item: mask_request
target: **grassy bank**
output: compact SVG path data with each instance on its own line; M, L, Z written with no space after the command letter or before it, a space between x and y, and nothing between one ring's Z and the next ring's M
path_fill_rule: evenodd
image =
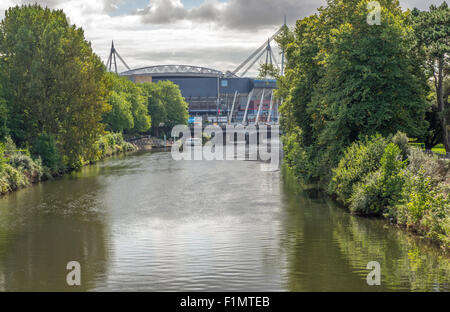
M0 152L2 156L0 159L0 195L6 194L39 182L54 178L70 172L74 170L73 168L65 168L55 156L53 160L58 164L53 164L49 166L44 164L41 156L32 156L28 149L22 150L18 150L10 138L6 143L0 146ZM95 146L95 153L91 160L82 160L80 164L84 165L91 164L120 153L135 151L137 148L133 145L124 141L122 134L118 133L109 133L100 137ZM48 158L45 163L49 164ZM45 158L49 157L47 154Z

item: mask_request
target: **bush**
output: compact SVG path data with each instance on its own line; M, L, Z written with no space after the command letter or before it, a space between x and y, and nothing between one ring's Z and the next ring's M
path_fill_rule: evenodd
M302 144L302 130L297 126L296 129L292 131L288 134L283 137L284 162L285 166L291 170L294 176L302 182L306 181L310 181L314 170L310 160L307 153Z
M55 173L59 169L60 165L60 155L53 136L44 133L39 136L36 143L35 148L35 154L39 155L42 160L43 165L48 168Z
M363 141L359 141L354 143L348 147L339 163L337 168L333 170L333 176L329 186L329 193L337 195L337 200L345 205L350 204L354 186L360 182L369 174L377 170L380 166L380 160L388 143L386 139L379 135L377 135Z
M430 178L430 183L434 186L447 180L447 178L450 172L450 163L446 160L441 160L436 156L427 154L422 150L418 148L411 147L409 152L408 163L409 161L408 169L412 174L417 175L421 174L425 177Z
M372 214L379 215L382 211L380 204L379 204L382 198L382 188L380 184L381 176L381 171L370 172L370 174L364 178L364 180L356 185L354 190L349 201L350 203L349 207L351 212L358 213L368 215Z
M0 173L0 187L2 194L13 191L28 185L29 181L27 177L18 169L15 168L9 164L5 164Z
M17 150L17 146L16 145L10 136L7 136L5 140L5 151L9 152L13 152Z
M410 149L408 136L404 133L399 131L397 134L392 137L391 142L398 146L400 148L404 161L408 157Z
M128 152L136 150L135 146L125 141L121 133L108 133L107 135L101 136L97 142L97 151L98 149L96 160L104 159L106 157L123 152Z
M363 180L355 186L350 201L350 210L357 213L370 214L379 216L386 212L389 207L394 207L402 197L403 193L404 178L402 170L404 169L405 163L402 159L401 150L397 145L390 143L386 147L380 162L381 167L376 171L368 174Z
M32 182L39 182L44 174L44 170L41 159L34 160L29 156L25 154L17 153L13 153L9 158L9 164L14 168L18 170L24 174Z
M440 242L445 248L450 248L450 196L442 191L441 187L437 186L433 186L432 178L427 176L426 170L421 170L416 174L409 171L404 193L405 203L397 206L397 222L435 241Z

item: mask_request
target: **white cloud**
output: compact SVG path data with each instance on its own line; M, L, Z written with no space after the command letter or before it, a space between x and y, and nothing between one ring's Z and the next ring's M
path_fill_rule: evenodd
M314 12L317 7L324 4L325 0L230 0L226 4L215 0L207 0L199 7L190 9L186 9L179 0L152 0L146 9L136 11L136 14L142 15L144 23L162 24L182 20L213 22L218 26L233 29L254 29L260 27L266 27L281 23L286 15L288 19L294 20L308 15Z
M151 5L143 9L137 14L114 16L108 14L124 0L38 0L37 2L50 7L64 9L71 22L84 29L87 40L91 41L94 51L106 61L109 51L111 40L115 41L116 49L132 68L161 64L188 64L215 68L224 71L233 69L277 30L283 19L283 15L287 14L289 22L293 23L297 19L315 12L315 8L325 3L325 0L231 0L227 3L222 3L215 0L207 0L199 7L187 10L180 0L150 0ZM430 4L440 4L442 0L401 0L403 7L411 8L415 6L425 10ZM37 0L0 0L0 11L12 5L24 3L33 3Z
M180 0L154 0L150 2L148 7L138 12L143 15L143 19L145 22L154 23L158 24L169 23L180 20L185 18L187 12L184 7Z

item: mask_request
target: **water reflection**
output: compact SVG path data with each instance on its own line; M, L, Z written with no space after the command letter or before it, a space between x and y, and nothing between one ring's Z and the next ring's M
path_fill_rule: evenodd
M81 172L65 178L40 184L4 197L0 201L0 290L172 291L358 291L425 290L448 291L450 278L449 260L436 249L408 236L382 221L353 217L321 196L310 197L298 192L290 180L283 181L281 172L262 171L260 162L233 161L229 162L173 161L168 153L138 153L130 156L113 158L95 166L84 168ZM66 286L66 264L70 261L81 262L82 286L74 288ZM368 287L366 264L371 261L379 261L382 269L382 286Z
M91 290L97 281L105 278L107 271L108 250L105 241L107 230L101 216L104 208L98 200L98 192L102 189L95 177L99 168L91 167L84 171L84 175L82 179L71 177L61 180L52 181L42 184L11 194L0 200L0 290L7 291L52 291ZM66 266L69 261L78 261L81 265L81 287L74 288L67 285L66 280L67 271Z
M289 268L288 289L294 291L450 291L450 259L442 254L438 249L387 224L384 220L368 219L350 215L326 199L312 199L296 187L291 179L286 179L284 184L285 188L285 199L286 206L296 218L289 218L287 228L296 228L288 245L292 248L289 254ZM376 261L381 264L381 286L368 286L366 280L369 271L366 267L370 261Z

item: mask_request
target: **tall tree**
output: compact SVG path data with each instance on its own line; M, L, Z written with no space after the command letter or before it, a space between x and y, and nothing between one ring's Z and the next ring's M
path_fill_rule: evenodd
M65 164L70 167L79 166L83 158L89 158L93 152L92 147L103 129L101 122L103 113L109 108L106 102L106 96L108 91L107 81L104 76L105 69L99 57L93 53L90 43L85 40L83 30L69 23L64 13L60 10L52 10L35 5L9 8L0 24L0 53L5 71L7 85L5 89L8 108L8 123L13 139L20 145L34 144L40 133L54 135Z
M279 79L280 93L285 100L281 108L282 124L289 142L295 137L302 144L289 144L285 147L301 149L293 153L286 149L286 154L297 155L302 168L302 179L307 183L327 183L331 170L337 163L346 147L359 138L376 133L387 135L401 130L413 137L422 136L426 129L425 113L428 108L426 78L421 69L419 60L410 53L414 45L412 32L407 22L408 13L403 13L397 0L381 0L381 25L371 25L366 21L369 14L368 0L328 0L328 6L320 8L318 14L297 21L295 29L278 40L285 48L287 57L286 76Z
M167 112L161 99L160 89L160 85L156 83L144 83L140 86L144 95L147 99L148 110L150 115L152 119L152 131L155 136L159 137L159 128L163 125L167 118Z
M188 105L183 97L179 88L177 85L170 81L160 81L156 83L145 83L140 85L146 98L148 99L148 109L152 119L153 129L153 133L158 136L159 134L159 129L165 130L169 134L174 126L182 124L183 125L187 124L188 118Z
M123 93L119 93L112 91L109 97L109 103L112 107L111 111L107 112L104 117L104 120L107 125L107 129L114 132L124 132L125 130L134 129L134 121L133 117L131 104Z
M125 77L121 77L116 74L108 73L107 75L112 83L112 92L107 100L113 109L104 115L104 119L107 125L107 129L116 132L139 133L143 133L149 130L151 126L151 118L148 113L148 109L144 92L140 85L137 85Z
M418 9L413 10L412 15L413 25L421 53L426 57L428 73L433 82L436 95L436 109L437 111L443 138L443 142L447 152L450 152L450 108L448 99L450 92L448 81L450 70L450 9L445 1L439 6L431 6L429 11L420 12Z
M188 121L189 114L188 113L188 105L183 97L179 88L177 85L170 81L160 81L158 83L160 88L160 92L161 100L166 111L166 119L164 122L166 130L170 132L175 125L186 125Z
M7 126L7 105L5 97L5 91L4 93L3 88L4 80L2 79L3 73L3 69L1 66L1 60L0 63L0 141L3 141L9 133L9 130Z

